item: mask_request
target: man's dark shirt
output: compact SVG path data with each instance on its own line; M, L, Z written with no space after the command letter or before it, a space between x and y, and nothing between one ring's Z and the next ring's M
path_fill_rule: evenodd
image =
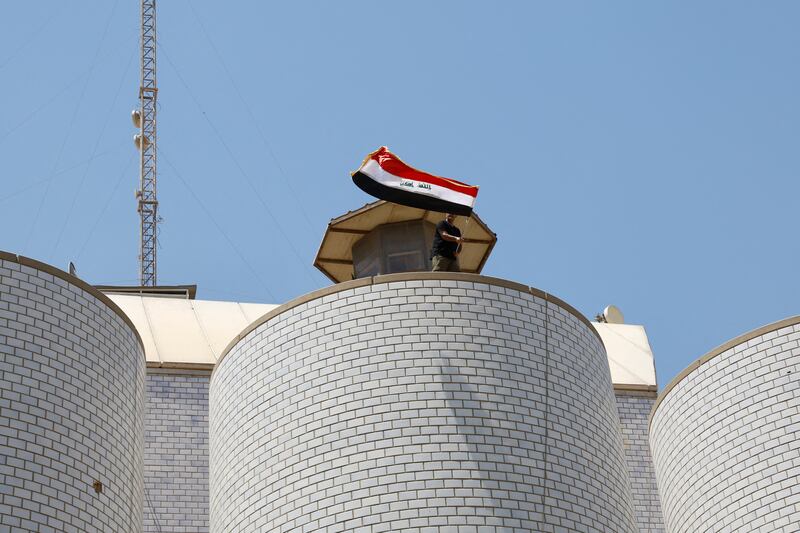
M455 237L461 237L460 229L444 220L437 224L432 246L431 257L439 255L451 259L455 259L455 253L458 247L458 243L444 240L441 236L441 231Z

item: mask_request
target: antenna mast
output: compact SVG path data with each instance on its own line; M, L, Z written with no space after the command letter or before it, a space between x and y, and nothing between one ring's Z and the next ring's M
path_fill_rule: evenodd
M140 286L157 286L157 265L156 261L157 245L157 224L159 220L157 213L158 204L156 194L156 107L158 90L156 83L156 0L141 0L141 70L139 95L140 107L132 113L134 125L139 128L139 133L133 138L140 153L140 189L136 192L141 223L139 260L140 266Z

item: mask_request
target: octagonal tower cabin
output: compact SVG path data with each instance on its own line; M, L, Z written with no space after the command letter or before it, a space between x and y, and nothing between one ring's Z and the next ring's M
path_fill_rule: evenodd
M358 278L393 273L431 271L430 253L436 224L446 216L442 213L400 205L380 200L331 220L328 226L313 264L330 279L336 283ZM465 245L459 257L462 272L480 274L497 240L496 234L474 212L468 217L458 216L455 225L461 230Z

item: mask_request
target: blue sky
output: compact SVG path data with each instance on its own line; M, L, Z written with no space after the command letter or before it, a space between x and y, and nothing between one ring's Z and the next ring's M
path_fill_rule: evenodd
M337 2L221 2L176 0L158 3L159 195L161 213L159 283L197 283L199 298L279 303L330 283L310 265L328 220L371 201L348 178L365 154L384 144L414 166L482 186L475 209L500 239L483 273L529 284L562 297L591 318L610 302L621 307L628 322L646 325L655 354L661 387L701 354L739 334L799 312L797 224L800 68L800 4L789 2L473 2L469 1ZM0 176L0 249L33 257L63 268L73 260L81 277L95 284L136 284L139 223L134 195L139 180L129 112L138 105L138 0L9 2L0 21Z

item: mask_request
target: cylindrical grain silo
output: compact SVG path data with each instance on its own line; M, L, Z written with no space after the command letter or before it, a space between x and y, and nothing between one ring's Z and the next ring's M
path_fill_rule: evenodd
M793 317L761 328L732 340L699 359L675 378L660 395L651 415L650 439L666 525L669 533L695 533L701 531L742 531L797 532L800 522L800 376L800 317Z
M591 324L567 304L540 291L511 282L470 274L410 273L359 279L314 292L271 311L231 343L214 371L210 389L210 476L211 532L219 533L274 531L415 531L446 526L465 531L572 531L625 533L634 531L630 488L624 463L618 419L605 350Z
M129 320L107 297L77 278L43 263L0 251L0 531L73 532L140 532L142 525L143 491L142 465L145 361L141 341Z

